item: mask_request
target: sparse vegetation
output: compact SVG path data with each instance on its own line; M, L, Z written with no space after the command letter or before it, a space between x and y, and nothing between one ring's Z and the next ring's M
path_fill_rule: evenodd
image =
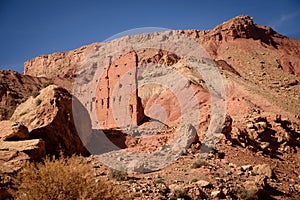
M94 173L92 165L83 158L74 156L70 158L51 159L48 157L41 163L32 163L27 165L16 177L14 181L14 188L10 191L15 199L29 200L52 199L62 200L75 199L116 199L117 189L108 183L96 178L93 173Z
M185 199L191 199L187 194L187 190L183 189L176 189L173 194L171 198L169 198L173 200L182 199L180 198Z
M135 193L134 192L133 197L141 197L141 194L139 193Z
M55 83L51 80L48 80L42 83L42 87L45 88L49 86L49 85L53 85Z
M36 104L37 106L41 104L42 100L38 98L37 100L36 98Z
M128 176L127 172L123 170L119 170L113 169L111 167L110 171L109 176L110 174L110 177L118 181L123 181L128 180Z
M136 182L134 179L130 179L128 182L130 183L128 184L132 184Z
M40 92L36 90L34 91L32 91L31 96L33 96L35 99L40 93Z
M199 168L203 166L209 166L209 163L206 161L202 159L198 159L194 162L193 163L191 167L193 169Z
M191 183L192 182L197 182L198 180L199 179L196 178L192 179Z
M245 200L256 200L257 198L256 192L255 191L250 189L251 190L243 189L239 192L241 193L241 198Z
M155 182L158 183L164 183L164 180L161 178L157 178Z

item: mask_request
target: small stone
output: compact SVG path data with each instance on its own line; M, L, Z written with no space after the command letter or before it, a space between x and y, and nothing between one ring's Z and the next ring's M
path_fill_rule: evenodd
M271 165L265 164L260 164L262 165L257 165L253 167L253 172L257 174L267 176L265 177L271 178L273 175L273 171L271 167L269 166Z
M200 180L196 182L197 185L201 187L205 187L203 188L208 187L212 186L212 184L208 181L204 180Z
M294 187L297 192L300 193L300 184L295 184Z
M258 121L260 122L256 123L259 127L263 129L267 128L267 123L264 121Z
M183 187L180 185L176 184L172 184L168 186L168 187L173 194L176 190L182 190Z
M229 189L225 188L223 188L222 191L224 195L230 194L229 193Z
M238 175L240 176L245 174L244 173L243 171L239 171L237 174Z
M211 197L214 198L221 197L222 193L220 190L213 190L211 193Z
M134 160L130 162L128 166L128 170L133 173L139 173L137 174L142 173L146 172L145 171L144 164L142 161Z
M261 145L260 146L263 150L268 148L270 145L270 143L268 142L261 142Z
M241 166L241 168L243 171L252 170L253 169L252 165L243 165L245 166Z
M253 129L254 128L254 124L253 123L249 123L246 125L248 129Z
M254 122L262 122L266 121L266 118L264 117L259 116L255 116L253 119Z
M235 164L231 163L229 163L228 166L232 168L235 168L237 166Z
M117 160L120 161L124 160L124 158L120 157L118 157Z

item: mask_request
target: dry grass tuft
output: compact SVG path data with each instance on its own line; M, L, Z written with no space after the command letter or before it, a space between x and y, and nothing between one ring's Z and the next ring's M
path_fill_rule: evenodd
M62 200L81 199L116 199L117 189L110 184L101 179L97 179L94 175L94 170L92 164L88 163L83 157L74 156L70 158L49 159L49 157L45 159L43 163L31 163L18 174L14 182L14 188L10 191L15 199L29 200L52 199Z

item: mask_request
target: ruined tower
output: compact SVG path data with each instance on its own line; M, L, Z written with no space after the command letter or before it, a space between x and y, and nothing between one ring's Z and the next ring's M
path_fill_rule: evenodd
M122 127L134 126L138 125L144 117L144 111L141 102L141 100L138 96L137 72L138 62L137 54L135 52L131 52L115 60L110 60L109 65L105 67L101 77L100 77L96 93L96 99L95 103L96 113L100 127L103 129L124 128Z

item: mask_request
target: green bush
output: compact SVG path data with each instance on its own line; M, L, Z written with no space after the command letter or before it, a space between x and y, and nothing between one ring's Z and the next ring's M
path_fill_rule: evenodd
M40 93L40 92L36 90L35 92L34 90L31 94L31 97L32 95L35 99Z
M42 87L45 88L49 86L49 85L53 85L55 83L51 80L48 80L42 83Z

